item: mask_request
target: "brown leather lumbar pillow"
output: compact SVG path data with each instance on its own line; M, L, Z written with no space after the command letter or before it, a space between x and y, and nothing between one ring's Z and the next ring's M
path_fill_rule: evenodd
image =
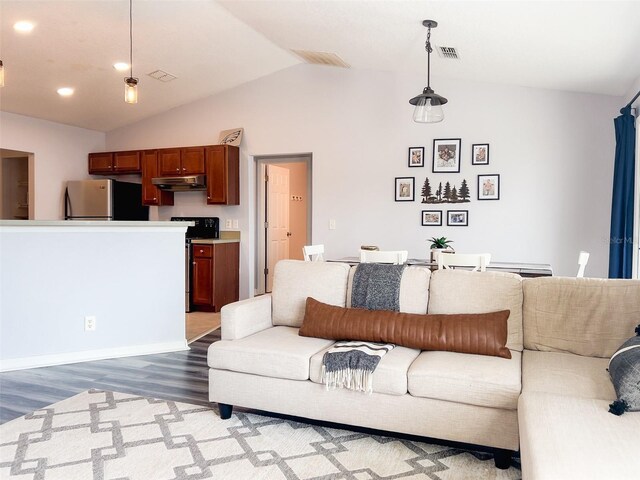
M506 348L507 336L507 320L510 314L509 310L478 314L415 314L378 310L370 310L355 308L345 308L328 305L308 297L302 326L298 335L338 340L358 340L374 342L391 343L415 349L446 351L511 358L511 352Z

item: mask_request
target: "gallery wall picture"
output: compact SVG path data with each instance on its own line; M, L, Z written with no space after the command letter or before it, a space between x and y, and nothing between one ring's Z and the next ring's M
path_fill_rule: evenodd
M407 201L412 202L415 198L415 177L395 177L395 201L399 202L403 201Z
M421 213L422 226L442 226L443 222L442 217L443 210L423 210Z
M447 213L447 226L468 226L468 210L448 210Z
M486 175L478 175L478 182L477 186L478 190L478 200L500 200L500 174L488 174Z
M452 184L448 181L442 182L442 181L432 184L427 176L424 183L421 191L422 203L432 204L453 203L466 203L470 202L470 191L466 179L463 179L460 185Z
M433 144L433 154L432 171L435 173L460 173L460 157L461 139L457 138L458 139L434 139Z
M489 144L472 144L472 165L489 165Z
M408 167L424 167L424 155L425 151L424 147L410 147L408 154Z

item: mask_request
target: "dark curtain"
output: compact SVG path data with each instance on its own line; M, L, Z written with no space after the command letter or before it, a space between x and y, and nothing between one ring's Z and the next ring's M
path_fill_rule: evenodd
M611 220L610 243L609 278L631 278L632 272L633 249L634 197L635 163L635 119L631 112L630 105L620 110L621 115L614 120L616 139L616 143Z

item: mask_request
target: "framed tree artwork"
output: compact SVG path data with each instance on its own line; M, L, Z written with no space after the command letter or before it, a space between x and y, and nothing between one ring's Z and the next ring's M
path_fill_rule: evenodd
M442 226L442 210L423 210L421 213L422 222L422 226Z
M489 144L472 144L472 165L489 165Z
M410 202L414 201L415 191L415 177L395 177L395 201L397 202L406 201Z
M488 175L478 175L478 182L477 186L478 190L478 200L500 200L500 174L490 174Z
M461 139L434 139L433 144L433 154L432 171L435 173L460 173L460 155Z
M410 147L408 155L408 167L424 167L424 151L425 151L424 147Z
M468 226L468 210L448 210L447 213L447 226Z

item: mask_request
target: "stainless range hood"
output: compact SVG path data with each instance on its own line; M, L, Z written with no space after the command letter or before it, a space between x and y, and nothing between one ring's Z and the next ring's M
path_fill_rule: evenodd
M191 176L161 177L152 178L152 184L156 185L160 189L172 191L187 191L206 190L206 175L193 175Z

